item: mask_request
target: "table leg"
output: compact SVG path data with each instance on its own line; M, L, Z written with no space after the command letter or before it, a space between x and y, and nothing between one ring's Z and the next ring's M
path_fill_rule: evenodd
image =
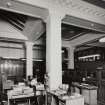
M30 102L30 98L29 101L29 105L31 105Z
M8 105L10 105L10 102L8 97Z

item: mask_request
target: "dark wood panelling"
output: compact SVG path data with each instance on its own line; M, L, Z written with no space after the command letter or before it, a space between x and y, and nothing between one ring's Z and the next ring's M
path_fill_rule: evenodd
M15 82L13 83L16 83L23 80L24 77L25 79L25 62L24 62L20 60L15 60L11 59L13 60L9 59L0 59L0 73L1 77L4 75L6 80L11 80ZM4 81L2 80L3 78L0 78L0 85L2 82L2 85ZM2 86L1 84L0 86Z
M79 70L83 70L94 71L99 67L105 67L104 64L105 66L105 62L95 61L97 62L80 62L76 63L75 67L76 65L76 69L77 67Z
M46 65L45 61L34 61L33 64L33 74L34 76L37 75L37 79L39 83L40 82L44 83L44 77L46 69Z

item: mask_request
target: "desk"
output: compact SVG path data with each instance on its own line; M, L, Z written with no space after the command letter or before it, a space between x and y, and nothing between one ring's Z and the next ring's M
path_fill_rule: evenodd
M33 97L34 97L34 93L28 94L23 94L17 95L13 95L11 96L8 92L8 105L10 105L10 100L13 100L15 104L17 99L21 99L26 98L28 102L29 105L30 105L30 98Z
M30 99L36 96L35 95L33 92L28 94L22 93L18 95L13 95L11 91L8 91L7 95L8 97L8 105L10 105L10 100L13 100L14 103L16 103L16 100L22 99L26 98L26 99L28 103L28 105L30 105ZM40 90L36 90L36 95L37 97L43 95L45 95L45 90L44 90L38 89ZM38 100L37 99L37 101L38 101Z
M17 100L25 99L28 103L30 105L30 99L33 99L31 98L36 97L37 100L35 101L40 102L38 100L40 95L41 96L45 95L45 93L44 86L42 85L37 85L36 88L35 94L33 88L31 88L27 86L21 85L23 86L16 85L16 87L15 85L13 89L8 91L7 93L8 99L8 105L10 105L10 100L12 100L15 104Z

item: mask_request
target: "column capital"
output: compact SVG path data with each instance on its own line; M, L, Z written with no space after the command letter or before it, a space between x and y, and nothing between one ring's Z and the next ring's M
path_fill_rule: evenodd
M49 9L49 14L46 19L45 22L47 23L50 18L52 18L56 19L61 20L65 17L65 13L58 10Z
M75 50L76 47L74 46L69 45L71 46L67 47L68 50L73 49L71 50Z
M27 46L33 46L34 44L34 43L30 41L26 41L25 44Z

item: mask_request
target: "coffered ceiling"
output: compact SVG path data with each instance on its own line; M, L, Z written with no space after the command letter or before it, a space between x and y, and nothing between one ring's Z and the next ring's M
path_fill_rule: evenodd
M41 20L37 18L33 18L29 16L16 13L6 11L2 10L0 10L0 18L7 22L14 27L15 30L16 28L16 32L17 31L28 37L29 40L34 41L41 37L42 39L44 32L45 34L45 25L42 20ZM92 30L81 27L68 24L66 24L62 23L62 40L64 41L68 41L72 43L75 43L76 46L81 43L83 42L79 40L75 42L75 40L80 38L81 39L82 39L82 35L85 39L89 39L87 40L86 41L87 41L91 39L92 41L94 38L98 38L103 36L104 35L99 35L102 33L98 34L94 35L94 34L92 35L88 33L91 33L95 31L92 31ZM94 44L94 46L101 46L102 44L95 42L96 43L92 43L87 45L89 46L91 45L92 47L92 44ZM84 41L86 40L82 40ZM44 37L45 39L45 36Z
M0 18L1 18L10 23L11 24L20 31L24 31L23 30L25 26L25 24L28 18L26 15L19 14L5 11L4 10L0 10Z
M72 25L62 24L62 40L69 41L74 39L87 33L91 32L91 30L83 28L77 27Z
M29 40L34 41L36 40L43 35L44 32L45 34L45 25L41 20L37 18L33 18L28 16L16 13L6 11L2 10L0 10L0 18L7 22L14 27L14 29L18 30L19 32L28 37ZM68 41L73 40L73 39L85 34L91 31L88 29L78 27L71 25L69 25L62 23L62 40Z
M1 10L0 11L0 17L12 25L13 27L24 35L25 35L32 41L34 41L41 37L45 32L45 25L43 21L37 17L38 18L36 18L31 15L35 12L39 15L45 18L44 13L41 11L42 12L38 13L37 7L36 9L37 11L34 11L30 12L29 10L25 11L26 10L22 11L22 14L18 13ZM104 8L104 0L103 1L101 0L101 2L98 0L97 1L97 4L95 4L95 2L96 0L93 0L94 1L94 2L91 2L92 0L77 0L72 1L74 0L57 0L54 1L52 2L56 4L61 3L59 4L67 9L64 10L68 10L70 11L66 14L78 16L80 15L82 19L82 16L87 19L88 18L92 20L94 20L94 18L97 23L105 23L102 21L105 19L105 15L104 11L105 11L104 9L97 8L96 6L89 5L80 1L84 1L95 5L99 4L98 7ZM70 43L75 43L75 40L77 44L74 45L77 45L81 43L80 39L79 41L76 41L77 37L79 39L80 37L85 35L86 37L83 38L88 38L88 40L93 40L94 38L98 38L97 39L105 35L99 35L102 33L96 34L93 36L89 34L87 35L85 34L93 32L90 28L94 29L97 28L97 24L94 25L93 23L91 24L92 21L86 23L86 20L84 24L88 24L88 28L83 26L76 26L72 24L70 24L71 21L66 20L69 22L69 24L67 24L63 22L62 25L62 40L72 42ZM18 6L22 7L21 4L15 4L16 8L14 9L21 11ZM100 46L98 42L96 41L95 43L91 43L91 45L93 44L98 46L98 45ZM102 29L103 25L100 24L100 27L99 27L103 32L104 28ZM72 23L73 23L77 22L78 23L77 19L76 19L72 21ZM27 12L32 14L30 15L26 15L28 13ZM34 10L33 5L31 9ZM75 17L70 17L69 19L73 18ZM26 14L23 14L23 12L26 13ZM88 45L89 46L90 46L89 42ZM79 1L82 3L77 2ZM90 7L87 8L87 6L88 6ZM43 13L44 14L39 14L41 13ZM9 8L10 9L14 7ZM65 22L66 19L64 19ZM103 7L102 5L103 2ZM7 6L6 9L8 6L7 4ZM46 11L45 13L47 14ZM80 21L79 24L81 23ZM56 3L54 2L56 1ZM86 6L84 5L86 4ZM87 47L87 44L86 45Z
M75 52L80 51L82 51L90 48L97 47L101 48L105 48L105 42L101 43L100 41L99 43L99 39L95 39L95 40L90 41L76 47Z
M8 23L9 27L13 26L12 27L12 29L17 31L21 34L27 37L28 39L29 40L33 42L38 39L42 34L43 36L43 34L45 31L45 26L42 20L37 18L35 18L25 15L17 13L7 11L3 10L0 10L0 19L6 23ZM17 34L13 35L16 36L16 35Z
M105 9L105 0L82 0L84 1L97 6Z

